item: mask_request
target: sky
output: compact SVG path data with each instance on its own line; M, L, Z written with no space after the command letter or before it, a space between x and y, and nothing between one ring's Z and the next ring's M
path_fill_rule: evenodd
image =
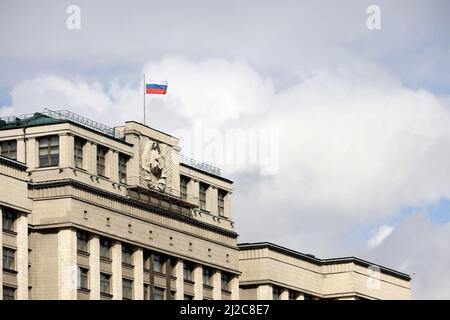
M31 113L45 108L70 110L112 126L119 125L126 120L143 121L142 74L149 79L168 81L167 95L146 97L147 124L181 138L182 153L222 168L223 175L234 181L233 214L240 242L268 241L320 257L355 256L411 274L414 299L450 299L450 254L447 248L450 241L450 19L450 3L446 1L383 1L379 0L329 1L128 1L42 1L0 0L0 116ZM375 4L379 16L367 8Z

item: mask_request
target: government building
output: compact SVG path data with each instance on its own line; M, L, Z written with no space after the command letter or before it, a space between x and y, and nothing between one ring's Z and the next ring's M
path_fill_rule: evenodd
M410 276L356 258L320 259L268 243L238 244L231 208L232 181L221 176L220 169L182 156L177 138L134 121L112 128L68 111L45 110L35 114L0 118L0 211L2 215L0 245L2 259L0 269L0 299L132 300L180 300L293 299L297 300L320 299L411 299Z

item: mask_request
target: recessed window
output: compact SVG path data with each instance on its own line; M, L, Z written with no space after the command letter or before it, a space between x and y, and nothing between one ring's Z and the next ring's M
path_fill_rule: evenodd
M119 154L119 182L125 184L126 184L127 180L127 167L128 157L122 154Z
M0 148L1 156L9 158L15 160L17 160L17 141L15 140L7 140L9 141L4 141L0 142Z
M153 291L153 300L163 300L164 298L164 294L165 290L161 288L155 287Z
M122 261L123 263L128 265L132 265L132 247L128 245L123 244L122 247Z
M100 256L101 258L110 259L111 257L111 241L108 239L104 238L100 238Z
M298 298L298 294L299 296L298 292L297 292L290 290L289 291L289 300L297 300Z
M184 280L192 281L192 276L193 268L192 264L188 262L184 262L183 265Z
M153 270L154 272L163 273L163 260L161 256L159 255L153 254L152 256Z
M108 149L104 147L100 146L97 146L97 174L101 176L105 176L105 170L106 164L105 166L106 160L106 154L108 151Z
M195 298L193 296L189 295L184 295L184 300L192 300Z
M100 292L104 294L110 294L111 290L110 291L111 285L111 275L103 273L100 273Z
M203 284L206 285L211 286L211 276L212 274L211 269L207 268L208 267L203 267Z
M230 277L228 273L222 272L221 275L221 289L227 291L229 291L230 287L229 288Z
M133 281L128 279L122 279L122 287L123 299L127 300L131 300L133 297Z
M86 268L78 267L78 289L89 289L89 281L88 276L89 270Z
M200 209L205 210L206 210L206 194L208 187L208 185L203 183L200 183L199 188L199 201Z
M184 176L180 176L180 195L181 199L186 200L187 200L188 195L187 191L187 187L190 179Z
M16 215L14 212L8 211L5 209L3 209L2 216L2 229L5 230L10 231L14 231L14 227L15 223Z
M39 138L39 167L44 167L59 166L59 136L50 136Z
M15 300L16 298L16 289L12 287L7 286L3 286L3 300Z
M272 290L273 292L273 300L280 300L281 290L279 287L273 286Z
M83 168L83 149L86 142L85 140L77 137L75 137L74 146L74 163L76 168Z
M226 191L222 190L223 189L218 189L218 213L220 216L224 216L225 214L225 204L224 206L225 201Z
M7 270L11 270L11 271L15 270L15 250L9 248L3 247L3 268Z
M88 245L89 238L88 234L78 231L77 234L77 250L83 252L87 253L89 252Z

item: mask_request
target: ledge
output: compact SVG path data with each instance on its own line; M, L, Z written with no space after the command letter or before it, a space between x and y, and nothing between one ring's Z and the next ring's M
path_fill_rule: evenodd
M14 275L17 275L18 273L18 271L12 269L4 268L3 267L3 272Z
M13 236L17 236L17 232L15 231L10 230L6 229L2 229L3 233Z

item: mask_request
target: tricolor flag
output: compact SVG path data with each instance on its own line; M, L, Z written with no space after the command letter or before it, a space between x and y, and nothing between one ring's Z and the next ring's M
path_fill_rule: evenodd
M162 81L156 82L158 81L150 81L148 84L147 82L145 86L146 90L146 94L166 94L167 90L168 83L164 81L160 82Z

